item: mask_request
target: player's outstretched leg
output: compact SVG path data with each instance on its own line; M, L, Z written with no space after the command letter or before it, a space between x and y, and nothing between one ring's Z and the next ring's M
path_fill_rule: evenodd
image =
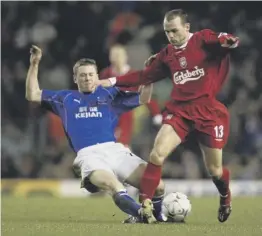
M164 197L164 184L162 180L157 188L155 196L152 198L153 210L153 215L157 221L162 222L165 220L162 217L162 213L161 215L162 209L162 204ZM141 223L139 218L135 217L134 218L131 214L123 223Z
M158 220L156 221L160 221L161 222L165 220L163 220L161 212L162 212L162 203L164 198L164 194L161 194L163 195L155 196L153 197L152 200L154 210L153 211L154 217Z
M161 180L155 192L155 194L152 200L152 204L144 202L143 208L142 209L142 213L147 216L145 216L147 222L151 223L155 221L155 219L158 221L162 221L161 213L162 201L164 196L165 190L164 182ZM124 178L126 183L136 188L139 188L142 177L147 165L147 163L141 160L142 159L138 157L134 155L131 157L125 158L127 159L127 163L129 163L129 167L131 167L132 171L126 171L124 172L129 172L128 176ZM123 222L125 223L137 223L137 219L134 219L134 217L130 217Z
M154 211L154 207L151 201L151 200L149 201L144 201L140 207L141 207L138 212L139 212L139 216L135 216L131 214L129 214L129 218L128 218L122 222L124 223L144 223L148 224L157 223L157 219L155 217L153 213Z
M96 186L99 189L108 191L111 193L113 200L120 210L135 217L140 217L141 215L142 209L141 205L137 203L134 199L127 194L127 192L124 187L119 181L114 174L106 170L95 170L87 177L86 178L87 181L85 181L86 185L85 186L88 191L91 188L88 185L90 182L92 186Z
M140 188L140 201L142 202L142 206L149 212L153 205L152 199L155 193L156 189L160 182L162 171L162 166L166 158L174 149L177 146L181 143L181 140L177 134L172 126L168 124L164 124L161 128L157 135L152 152L151 151L149 162L142 177Z
M160 182L155 192L155 194L152 199L153 209L153 214L157 221L161 222L163 221L161 211L162 213L162 203L164 198L165 190L164 182L161 179Z
M140 221L140 219L142 212L141 212L142 210L141 205L136 202L133 198L129 196L126 190L122 190L117 192L113 195L113 199L116 205L124 212L132 216L134 216L130 219ZM125 222L128 223L136 223L134 222Z
M225 222L228 218L230 215L232 211L231 200L231 192L229 186L230 177L230 173L228 169L222 167L222 149L211 148L207 147L202 144L200 144L201 149L203 154L206 166L208 170L212 177L213 182L217 188L220 195L220 199L218 213L218 218L219 222Z
M159 184L161 177L162 170L162 166L160 165L156 165L152 163L148 163L148 164L142 177L140 188L140 197L139 199L142 204L143 213L148 219L148 223L151 223L151 221L155 220L154 213L153 215L154 208L152 200L151 200L153 197L156 189Z

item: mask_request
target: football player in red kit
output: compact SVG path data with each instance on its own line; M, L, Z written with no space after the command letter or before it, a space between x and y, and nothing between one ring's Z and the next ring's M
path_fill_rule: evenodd
M141 200L145 208L152 208L151 200L160 179L162 166L164 161L167 157L181 142L185 140L186 136L193 131L195 132L204 158L205 164L220 195L220 201L218 213L218 219L221 223L227 220L232 210L231 205L231 193L229 187L230 174L228 169L222 167L222 150L227 142L229 131L229 114L226 107L217 100L216 96L220 90L228 74L230 65L230 54L231 50L238 47L239 39L231 34L223 33L217 33L211 30L206 29L193 33L190 32L190 26L187 13L180 9L170 11L165 14L163 25L165 33L170 43L164 49L159 52L149 66L142 70L122 76L111 78L102 82L102 86L136 86L140 84L147 84L155 82L168 77L172 80L173 88L170 99L163 114L163 124L155 140L154 146L149 158L149 162L142 178L140 187L141 195ZM153 213L151 218L148 223L154 222Z
M120 44L114 44L110 49L109 54L109 58L111 65L100 72L99 79L105 79L111 77L128 74L132 72L131 68L128 64L128 58L126 50L124 46ZM133 110L128 112L124 113L120 116L117 128L116 129L116 135L117 141L129 147L131 141L132 135L134 118L133 115ZM156 100L152 99L146 104L153 118L153 124L159 127L162 123L162 118L161 111ZM137 91L139 86L136 86L132 88L129 87L128 90Z

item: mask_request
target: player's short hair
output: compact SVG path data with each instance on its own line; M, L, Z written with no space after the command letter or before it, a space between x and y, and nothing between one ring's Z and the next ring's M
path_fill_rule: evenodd
M75 63L75 64L73 68L73 74L75 75L77 73L77 69L81 66L86 65L93 65L96 69L97 71L97 65L95 60L93 59L87 58L83 58L79 60Z
M189 23L188 16L188 14L182 9L175 9L170 11L169 11L166 13L164 18L168 21L170 21L177 17L181 17L180 18L183 24L184 23Z

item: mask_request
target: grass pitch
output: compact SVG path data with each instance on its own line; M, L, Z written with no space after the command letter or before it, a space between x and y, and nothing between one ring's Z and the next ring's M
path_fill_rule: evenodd
M73 199L74 198L61 199L49 197L43 198L38 197L24 198L2 197L2 236L47 236L51 235L58 236L79 236L83 235L88 236L161 236L188 236L201 236L205 235L212 236L262 236L262 197L252 198L237 198L233 199L233 211L228 222L222 223L217 222L217 216L218 198L191 198L192 206L192 212L189 216L185 224L167 224L145 225L139 224L125 225L120 222L127 216L118 210L109 198L83 198Z

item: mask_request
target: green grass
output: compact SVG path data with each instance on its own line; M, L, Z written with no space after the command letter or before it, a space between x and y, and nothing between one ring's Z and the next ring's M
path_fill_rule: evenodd
M46 236L51 235L60 236L76 236L80 235L91 236L135 236L139 235L144 236L185 236L183 235L201 236L205 235L210 236L222 236L226 235L231 236L262 236L262 198L235 198L233 202L233 212L228 222L222 224L217 221L217 210L218 198L197 198L191 199L192 205L192 213L188 218L186 224L171 224L143 225L142 224L128 225L121 224L121 222L126 216L115 207L111 200L107 198L61 199L49 197L43 198L38 197L22 198L2 197L2 235L5 236Z

